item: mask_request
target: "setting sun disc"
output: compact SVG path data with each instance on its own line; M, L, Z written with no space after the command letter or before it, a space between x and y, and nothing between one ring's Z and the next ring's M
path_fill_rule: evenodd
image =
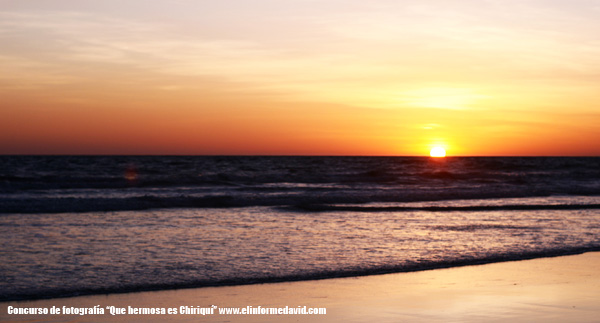
M444 157L446 156L446 152L444 148L440 147L435 147L430 150L430 156L433 157Z

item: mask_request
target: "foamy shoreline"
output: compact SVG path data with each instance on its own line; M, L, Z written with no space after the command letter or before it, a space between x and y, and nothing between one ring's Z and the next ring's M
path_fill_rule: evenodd
M424 271L373 276L238 286L216 287L119 294L97 295L67 298L1 303L0 320L21 322L36 321L74 321L79 322L102 321L189 321L200 320L209 322L316 321L345 321L356 322L379 321L387 322L408 321L549 321L594 321L600 316L600 274L600 252L591 252L586 254ZM14 308L94 308L102 308L105 314L79 315L8 315L8 306ZM257 307L281 309L281 315L248 315L218 314L218 308L244 308L256 311ZM128 314L129 309L177 309L178 314ZM290 309L326 308L327 315L291 314ZM122 314L115 314L115 309L126 308ZM211 315L208 311L213 305L217 306ZM193 314L180 314L186 308ZM110 305L114 307L111 315L109 309Z

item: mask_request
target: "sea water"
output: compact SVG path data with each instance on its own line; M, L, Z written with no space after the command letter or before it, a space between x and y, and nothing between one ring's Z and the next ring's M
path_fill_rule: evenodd
M440 159L412 157L242 157L126 156L1 156L0 164L0 300L26 299L100 293L313 279L420 270L519 259L569 254L600 249L600 158L548 157L455 157Z

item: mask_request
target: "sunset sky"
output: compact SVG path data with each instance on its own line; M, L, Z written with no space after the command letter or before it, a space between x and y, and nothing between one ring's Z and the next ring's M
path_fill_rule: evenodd
M600 155L600 0L373 0L230 0L210 1L92 0L0 1L0 154L126 154L327 155L427 155L433 146L445 147L449 155Z

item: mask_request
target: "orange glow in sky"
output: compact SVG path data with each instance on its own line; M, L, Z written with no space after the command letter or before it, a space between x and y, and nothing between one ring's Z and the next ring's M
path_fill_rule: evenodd
M306 0L241 2L237 1L88 1L66 0L62 1L6 1L0 3L0 154L152 154L299 155L428 155L432 147L441 146L452 156L511 155L600 155L600 44L598 40L600 6L592 1L466 1L450 0L406 1Z

